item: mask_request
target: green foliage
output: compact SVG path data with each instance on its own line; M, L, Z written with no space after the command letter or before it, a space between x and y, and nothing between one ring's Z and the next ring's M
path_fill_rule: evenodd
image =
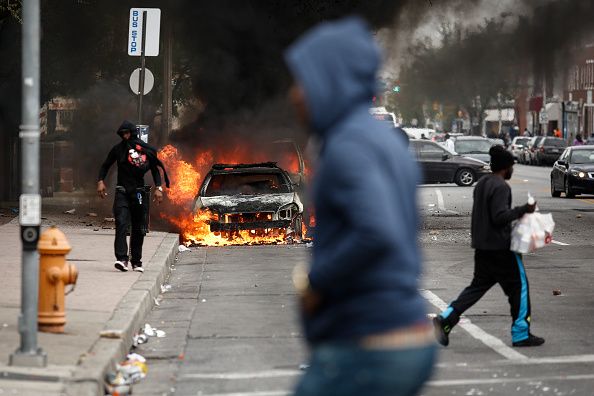
M501 93L504 98L514 98L520 83L522 58L518 53L520 46L514 44L513 31L506 29L502 20L487 20L483 26L472 29L464 29L459 25L443 25L439 33L440 39L436 45L427 39L418 42L409 49L410 62L402 68L399 79L406 88L406 92L400 95L391 95L395 105L407 121L418 116L424 104L431 107L433 103L438 103L450 109L453 114L443 114L446 119L453 119L457 111L461 108L476 112L477 97L480 97L480 108L484 109L497 98L497 94Z
M22 10L22 0L0 0L0 21L4 18L9 16L13 18L20 23L22 23L21 8Z

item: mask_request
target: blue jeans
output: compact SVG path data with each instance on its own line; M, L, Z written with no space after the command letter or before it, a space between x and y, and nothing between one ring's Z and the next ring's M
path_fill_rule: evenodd
M413 396L419 393L424 383L431 375L436 356L436 345L405 349L382 350L366 349L354 344L325 344L317 347L313 350L310 366L298 384L295 396Z

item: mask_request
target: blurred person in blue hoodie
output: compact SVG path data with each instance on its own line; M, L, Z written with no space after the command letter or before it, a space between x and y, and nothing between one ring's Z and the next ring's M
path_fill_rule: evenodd
M435 358L435 346L424 300L418 290L421 271L421 257L417 242L418 220L416 189L420 172L407 149L405 141L388 126L374 120L368 110L376 90L376 77L380 64L381 54L366 23L356 16L314 27L287 50L285 57L294 81L288 95L301 121L321 140L322 147L314 181L314 198L317 225L311 270L296 285L300 291L306 337L312 349L311 364L295 390L297 396L328 395L417 395L431 374Z

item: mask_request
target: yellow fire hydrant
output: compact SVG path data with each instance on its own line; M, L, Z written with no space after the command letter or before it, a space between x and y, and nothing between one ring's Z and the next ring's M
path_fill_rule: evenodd
M55 227L52 227L41 234L38 244L38 249L40 257L39 292L38 315L38 329L43 332L58 333L63 333L66 321L65 312L65 285L75 285L77 280L78 274L77 268L72 264L66 262L66 255L71 251L71 247L63 232Z

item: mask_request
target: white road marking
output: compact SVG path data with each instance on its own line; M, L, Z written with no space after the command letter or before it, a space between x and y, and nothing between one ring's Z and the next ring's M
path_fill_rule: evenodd
M594 354L586 354L584 355L576 355L560 356L536 358L532 358L517 360L506 360L484 361L480 362L484 366L499 366L522 365L551 365L574 364L582 363L583 364L594 363ZM436 367L447 369L455 367L457 368L462 367L467 367L472 365L466 362L442 362L436 364Z
M594 380L594 374L586 374L582 375L566 375L539 377L515 378L496 378L474 379L446 380L427 381L426 386L439 387L475 385L485 385L492 384L513 383L538 382L562 381L575 380Z
M459 321L459 326L465 330L474 338L480 341L497 353L510 360L526 360L528 357L518 352L505 344L504 342L488 333L472 323L469 319ZM448 306L442 299L432 292L428 290L422 290L421 293L428 301L442 311L446 309Z
M459 213L445 208L445 203L443 195L440 189L435 189L435 192L437 196L438 206L439 210L441 210L441 211L453 214L459 214Z
M512 363L514 364L531 364L529 365L538 364L564 364L587 363L594 363L594 354L583 354L585 355L580 355L558 356L552 357L530 358L525 361L518 361ZM505 361L504 364L509 362Z
M232 380L255 379L287 377L298 376L304 373L303 371L297 370L267 370L269 371L249 372L240 372L218 373L199 373L183 375L183 378L202 379L211 379Z
M208 394L204 394L200 392L196 395L201 396L287 396L292 394L292 392L279 390L280 391L258 391L252 392L230 393L226 393Z
M570 246L569 244L554 240L552 240L551 243L554 244L561 246Z

